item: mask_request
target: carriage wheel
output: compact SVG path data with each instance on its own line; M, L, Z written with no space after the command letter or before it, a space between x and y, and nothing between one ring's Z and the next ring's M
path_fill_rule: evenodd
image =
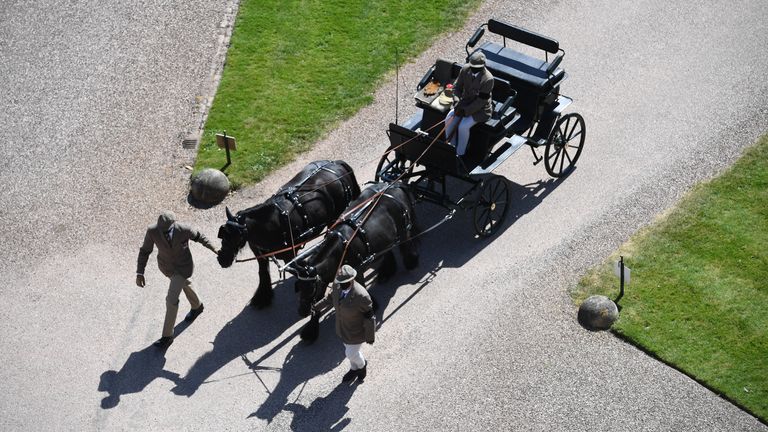
M560 177L568 173L575 164L579 157L583 147L586 133L585 124L582 116L576 113L571 113L560 118L551 132L545 150L544 160L547 173L554 177Z
M480 195L474 208L473 215L475 227L475 231L479 236L488 237L494 234L502 224L506 216L508 210L509 192L506 180L502 177L498 176L494 176L482 182L481 186Z
M384 181L393 181L406 171L406 164L404 159L396 155L395 151L389 151L381 157L376 169L375 178L375 182Z

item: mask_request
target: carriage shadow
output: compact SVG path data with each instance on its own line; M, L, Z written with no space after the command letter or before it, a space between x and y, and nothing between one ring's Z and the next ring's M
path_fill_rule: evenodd
M504 178L509 190L509 208L505 219L495 234L487 238L478 237L474 231L473 213L471 209L464 211L457 211L452 220L442 225L432 232L425 235L422 244L422 264L424 269L455 268L460 268L486 247L490 245L518 220L531 211L537 206L569 176L558 178L550 178L527 184L519 184ZM440 212L440 207L430 205L428 210L426 204L419 215L421 225L430 226L444 216L445 211Z
M371 294L376 297L379 307L377 314L377 323L382 324L389 319L409 301L432 282L442 268L460 268L501 235L520 218L531 211L575 171L560 178L550 178L527 184L519 184L504 178L509 189L510 206L505 219L494 235L488 238L477 237L474 231L473 213L471 209L463 211L459 209L452 219L420 237L420 262L418 267L407 272L397 273L391 280L384 283L375 282L371 285L372 289ZM419 225L422 230L428 229L442 220L447 214L446 208L427 202L420 202L417 207ZM419 284L414 292L385 317L383 315L398 286L413 283ZM461 193L468 189L467 183L449 178L447 184L447 190Z
M256 311L249 305L245 305L241 312L225 325L218 333L212 343L212 349L199 357L183 378L178 379L177 385L171 390L174 394L190 397L195 393L201 385L210 382L209 378L220 369L232 361L243 356L272 342L280 335L297 322L299 318L296 312L296 297L288 293L294 291L287 286L293 282L291 280L277 282L273 288L276 294L270 307Z

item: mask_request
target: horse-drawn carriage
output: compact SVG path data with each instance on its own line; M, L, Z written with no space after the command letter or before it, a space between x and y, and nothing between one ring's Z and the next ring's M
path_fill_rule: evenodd
M564 53L556 40L495 20L490 20L478 29L466 44L467 58L477 51L486 56L486 66L495 79L492 92L493 112L489 120L472 127L466 154L460 157L445 139L443 124L451 107L450 98L441 97L441 92L457 78L462 65L438 59L418 84L415 98L418 112L401 125L390 124L388 132L390 145L380 160L375 175L376 183L360 192L351 168L341 161L313 162L264 203L233 215L227 210L228 222L221 226L222 252L218 258L223 267L229 266L240 249L249 244L259 262L261 283L252 300L254 306L263 307L272 300L267 259L280 259L287 263L283 268L297 276L296 288L299 298L299 315L309 315L312 303L321 298L340 265L345 263L365 268L375 261L383 262L379 274L386 276L394 271L393 249L399 246L409 269L418 264L417 237L425 232L417 230L415 202L426 201L445 207L449 212L440 223L449 219L459 209L473 209L475 231L482 236L491 236L502 224L509 206L509 194L506 179L491 172L525 144L533 151L535 165L543 161L548 173L556 178L566 175L579 158L585 139L584 120L579 114L562 114L573 100L560 94L560 86L567 76L560 66ZM543 50L543 61L508 47L507 40ZM449 177L470 185L461 194L449 193ZM488 40L476 48L486 29L502 38L502 45ZM322 234L323 240L299 254L304 245ZM314 314L311 321L316 329L318 314ZM536 152L543 147L543 157Z
M562 115L573 99L560 94L560 86L567 76L560 66L564 53L557 40L492 19L477 29L466 45L467 59L477 51L486 56L486 67L494 77L492 96L493 113L490 119L472 127L466 155L457 157L455 148L445 141L443 124L451 107L451 99L442 95L447 85L455 81L461 69L461 64L438 59L419 82L415 96L418 112L401 125L389 124L390 147L377 166L376 180L388 181L401 180L421 199L441 205L451 210L473 208L476 234L491 236L503 222L507 212L509 195L506 181L490 173L525 144L533 151L535 165L543 161L547 172L554 177L561 177L570 171L580 156L586 133L583 117L575 113ZM473 186L456 199L448 193L446 181L450 176ZM529 47L544 50L544 59L536 58L507 46L508 39ZM502 45L488 40L475 49L486 29L502 38ZM469 199L479 189L479 198ZM543 147L545 155L541 156L536 151Z

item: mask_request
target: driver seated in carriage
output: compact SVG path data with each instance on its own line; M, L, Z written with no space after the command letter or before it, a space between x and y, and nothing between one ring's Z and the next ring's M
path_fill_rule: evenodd
M491 94L494 84L494 77L485 66L486 58L482 52L476 52L471 55L467 64L461 70L454 84L454 107L447 115L445 121L445 137L456 149L456 154L461 157L466 153L470 130L475 124L484 122L492 117L492 99Z

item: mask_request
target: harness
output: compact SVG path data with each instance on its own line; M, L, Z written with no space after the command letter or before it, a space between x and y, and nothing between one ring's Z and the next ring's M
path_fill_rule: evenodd
M357 254L357 258L361 265L366 265L373 261L377 256L377 252L372 251L368 233L364 227L370 213L373 209L367 210L374 205L374 200L368 200L365 205L358 209L339 224L348 226L353 229L351 237L346 238L342 232L337 229L330 230L328 236L338 237L341 241L343 246L345 246L356 238L360 239L365 247L365 254ZM393 245L383 251L379 251L379 253L387 251L401 243L401 235L410 231L412 227L412 222L411 215L406 205L392 195L385 192L380 195L389 198L399 206L402 212L405 223L405 232L396 231Z
M343 176L329 167L333 162L324 160L321 164L315 163L315 169L300 181L295 184L281 188L272 196L270 200L280 214L281 225L287 229L283 229L283 246L288 247L304 242L318 236L325 229L325 224L313 226L311 217L303 204L308 200L301 200L307 195L314 192L318 193L326 205L336 214L336 204L333 198L325 188L321 187L300 194L304 185L321 171L329 172L336 176L334 181L338 180L342 182L346 202L351 201L353 195L352 188L349 183L342 180ZM298 235L294 235L294 225L290 219L293 212L297 213L302 225L297 228Z

